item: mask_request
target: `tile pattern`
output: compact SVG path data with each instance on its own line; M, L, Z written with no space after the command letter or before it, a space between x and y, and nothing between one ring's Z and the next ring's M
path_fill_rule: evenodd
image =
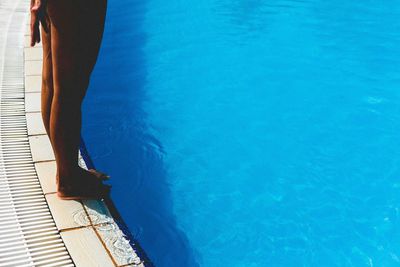
M142 263L140 258L138 257L128 241L116 223L109 223L105 224L101 224L95 227L103 241L110 250L113 257L116 261L118 266L129 264L134 264L139 265Z
M81 202L72 200L63 200L58 198L56 194L46 194L46 199L58 229L62 231L67 229L78 228L82 226L90 226L90 221L81 222L76 220L76 213L84 213L83 208Z

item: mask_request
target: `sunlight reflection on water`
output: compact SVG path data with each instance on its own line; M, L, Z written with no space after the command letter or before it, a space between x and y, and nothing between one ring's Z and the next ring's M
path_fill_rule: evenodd
M157 266L399 266L399 252L397 244L400 239L399 219L400 189L398 185L400 153L399 121L400 80L397 73L400 68L399 22L400 7L396 2L324 1L286 1L236 0L173 1L150 0L133 2L110 0L106 32L102 50L86 101L84 135L95 164L112 175L113 197L132 231Z

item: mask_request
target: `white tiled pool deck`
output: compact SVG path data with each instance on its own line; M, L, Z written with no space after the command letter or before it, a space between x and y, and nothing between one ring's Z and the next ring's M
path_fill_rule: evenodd
M145 264L120 229L110 212L105 202L97 200L73 201L60 200L56 195L55 176L56 167L50 143L41 120L40 109L40 99L42 52L40 44L33 48L29 47L28 8L29 0L1 0L0 7L0 219L0 267L13 266L75 266L80 267L103 266L144 266ZM81 158L81 165L86 165Z

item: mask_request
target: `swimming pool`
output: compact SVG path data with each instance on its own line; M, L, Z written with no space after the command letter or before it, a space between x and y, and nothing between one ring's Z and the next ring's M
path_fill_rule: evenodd
M97 167L112 175L113 198L132 232L156 266L247 266L386 266L400 266L400 74L400 7L395 1L363 1L241 0L167 1L155 0L133 1L109 0L107 24L102 50L85 103L83 134L92 158Z

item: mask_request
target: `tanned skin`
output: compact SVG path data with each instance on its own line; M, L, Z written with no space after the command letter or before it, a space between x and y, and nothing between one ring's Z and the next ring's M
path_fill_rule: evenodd
M31 47L42 40L43 46L43 59L41 105L43 122L54 152L57 166L57 172L56 176L58 196L65 199L105 198L110 188L101 182L109 177L95 170L86 170L79 167L78 162L78 157L81 129L81 106L88 87L90 76L97 59L104 28L107 0L31 0ZM41 24L41 32L39 28Z

